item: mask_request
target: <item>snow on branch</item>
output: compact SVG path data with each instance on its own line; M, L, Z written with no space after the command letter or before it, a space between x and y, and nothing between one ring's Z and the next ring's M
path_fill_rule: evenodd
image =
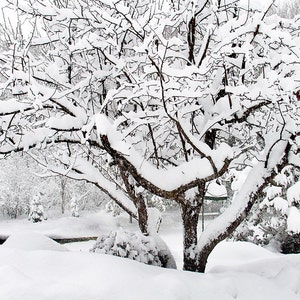
M10 115L26 111L33 109L32 105L28 103L23 103L19 101L16 99L8 99L10 100L6 100L0 101L0 116Z
M38 128L30 131L25 131L20 135L14 137L14 139L10 138L6 144L2 145L0 150L0 154L9 154L15 151L17 152L22 151L26 151L39 145L41 145L49 139L49 137L53 136L55 132L52 130L48 128Z
M125 211L134 218L136 219L137 215L136 208L131 200L127 196L119 185L113 181L108 179L100 172L98 168L93 165L91 161L85 159L78 156L72 157L62 156L64 157L57 158L60 162L60 166L55 166L54 164L46 163L35 157L34 158L38 163L46 168L53 174L57 174L65 176L75 180L84 180L95 185L98 188L107 195Z

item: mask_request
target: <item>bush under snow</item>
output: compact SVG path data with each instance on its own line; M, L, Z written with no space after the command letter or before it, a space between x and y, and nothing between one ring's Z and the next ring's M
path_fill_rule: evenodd
M91 252L106 254L127 258L141 262L150 265L176 269L176 264L174 259L170 251L165 243L161 239L158 235L154 235L146 236L138 232L131 232L120 230L112 232L107 235L100 236L93 247L90 251Z

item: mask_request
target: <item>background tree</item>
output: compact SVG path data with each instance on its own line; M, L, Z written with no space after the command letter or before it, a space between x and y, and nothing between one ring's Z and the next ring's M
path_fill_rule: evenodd
M299 1L295 0L291 0L286 2L281 3L278 6L276 10L275 10L278 15L284 18L288 18L291 19L298 15L300 12L300 5Z
M9 160L0 159L0 184L1 204L0 208L2 213L12 218L16 218L21 215L28 215L30 206L31 196L32 194L37 192L39 188L43 189L42 187L45 183L45 181L38 178L34 175L34 171L37 170L37 166L30 163L30 158L26 155L13 154Z
M20 9L35 20L31 37L27 43L15 42L3 60L2 71L7 79L1 88L7 95L0 110L2 129L0 153L5 154L32 149L50 148L53 155L45 159L35 158L54 173L90 182L106 193L123 209L138 220L141 231L146 235L151 233L146 197L150 194L176 202L180 206L184 233L184 269L203 272L209 255L216 245L232 233L246 216L256 201L261 198L265 187L290 163L297 165L299 142L297 135L299 131L298 104L295 96L299 89L299 72L298 63L300 55L298 46L299 20L289 21L265 17L269 7L262 12L251 10L235 1L177 1L159 3L148 1L78 1L61 5L51 1L23 5ZM232 169L243 169L246 165L251 168L247 179L223 214L209 225L198 240L197 226L207 184L221 177ZM44 29L41 37L36 34L41 23Z

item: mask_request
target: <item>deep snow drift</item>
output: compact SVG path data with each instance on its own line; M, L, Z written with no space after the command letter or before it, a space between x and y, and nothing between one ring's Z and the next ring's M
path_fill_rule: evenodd
M122 258L79 250L87 250L91 244L84 243L73 245L59 245L46 237L41 228L49 233L52 225L48 221L33 227L41 233L32 232L32 226L29 222L25 233L16 233L16 226L11 236L0 248L0 299L9 300L42 300L46 299L65 300L119 299L168 300L178 299L189 300L197 299L216 300L238 299L243 300L283 300L300 300L300 255L284 255L272 252L252 244L239 242L222 242L212 253L209 260L206 274L198 274L149 266ZM178 241L182 241L179 227L167 225L163 229L162 234L172 250L175 245L175 253L179 250ZM102 226L100 217L98 228L95 224L95 214L91 219L91 227L100 230ZM66 218L56 221L60 224L70 225L71 219ZM85 233L89 227L87 217L80 221L86 225ZM11 222L0 222L0 228L4 229ZM67 232L71 235L72 228L68 227ZM26 223L19 221L20 225Z

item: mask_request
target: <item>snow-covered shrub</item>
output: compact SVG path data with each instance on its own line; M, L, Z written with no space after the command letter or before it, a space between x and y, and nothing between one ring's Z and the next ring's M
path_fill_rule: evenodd
M148 207L152 208L153 207L157 208L159 211L164 212L168 209L174 208L178 208L178 204L175 202L171 200L160 197L156 195L151 195L153 196L148 197L147 201Z
M281 245L281 249L282 253L286 254L293 253L300 253L300 233L295 233L297 234L286 234L286 235Z
M31 203L30 212L28 217L28 221L29 220L35 223L38 222L40 222L47 219L45 215L43 206L41 203L40 198L37 194L36 196L34 196L32 201Z
M122 212L122 210L118 204L112 200L111 200L107 202L105 206L105 211L112 214L115 217L121 214Z
M98 238L95 244L89 252L93 252L112 255L127 258L141 262L150 265L163 267L168 268L176 268L176 264L174 259L170 251L167 246L158 235L154 235L146 236L138 232L131 232L121 230L115 231L107 235L101 236Z
M24 214L28 214L29 208L29 204L27 199L25 195L20 195L20 194L13 191L6 191L1 195L0 204L0 208L3 215L6 215L13 219L15 219L19 216Z
M254 208L249 216L240 226L234 234L234 239L252 242L264 246L269 244L278 245L278 250L284 253L300 253L300 183L299 179L300 172L295 168L288 166L282 170L282 172L276 176L274 182L267 187L265 191L265 197L260 203L256 203Z

